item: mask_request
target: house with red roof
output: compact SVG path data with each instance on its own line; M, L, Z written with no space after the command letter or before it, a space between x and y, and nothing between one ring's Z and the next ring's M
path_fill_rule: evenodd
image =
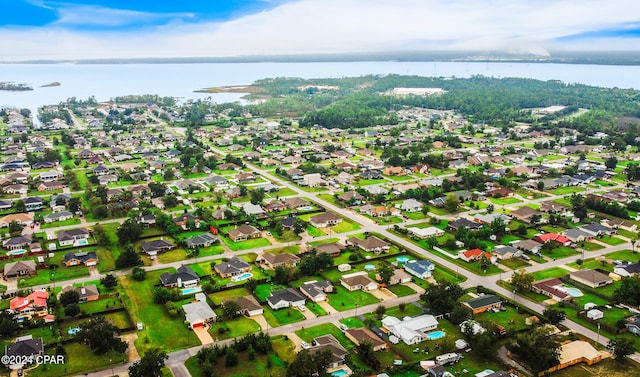
M560 234L554 233L545 233L543 234L539 234L535 236L534 240L543 244L552 241L556 242L562 245L563 246L568 246L571 244L571 240L565 236Z
M47 291L42 290L36 291L30 294L26 297L16 296L10 302L10 310L14 312L16 320L21 321L25 319L25 318L30 319L34 316L42 317L48 315L47 306L47 302L49 295Z
M492 255L492 254L479 249L471 249L467 250L458 252L459 258L467 262L472 262L480 259L483 254L492 262L490 263L495 263L497 260L496 256Z

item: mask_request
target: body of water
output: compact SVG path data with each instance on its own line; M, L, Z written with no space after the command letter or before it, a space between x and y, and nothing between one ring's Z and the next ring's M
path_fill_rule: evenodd
M387 61L389 62L253 63L154 64L100 64L92 65L69 64L0 64L0 82L26 83L34 87L33 91L18 92L0 91L0 106L5 105L31 109L34 113L39 106L60 103L70 97L85 99L92 95L99 101L105 101L118 96L134 94L153 94L175 97L181 100L207 98L219 103L238 101L242 95L237 93L193 93L200 88L229 85L247 85L259 79L276 77L331 78L358 76L370 74L394 74L451 77L469 77L473 75L482 75L496 77L518 77L545 80L558 80L568 83L578 83L596 86L640 89L640 66L619 66L564 64L491 62L403 62ZM53 82L60 82L62 86L50 87L40 87Z

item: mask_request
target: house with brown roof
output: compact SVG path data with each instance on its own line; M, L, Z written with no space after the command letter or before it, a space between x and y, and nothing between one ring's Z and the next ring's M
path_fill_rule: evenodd
M27 260L25 261L21 261L13 262L5 264L3 274L5 279L22 276L31 276L36 274L36 266L34 260Z
M250 225L242 225L228 231L228 235L231 240L235 242L238 242L261 237L261 231L254 227Z
M373 280L368 277L366 272L362 271L354 273L351 274L343 275L340 280L342 286L350 291L362 290L363 291L370 291L378 289L378 284Z
M595 270L589 269L584 269L571 272L569 275L571 279L577 282L588 286L592 288L597 288L612 283L613 281L608 275Z
M397 166L395 167L388 167L383 170L383 174L389 176L402 176L406 175L406 171L403 167Z
M560 279L556 278L551 278L540 281L533 282L532 286L532 290L536 293L542 294L549 297L554 300L559 302L562 301L567 301L571 300L572 296L564 289L562 289L563 283Z
M379 337L369 329L364 327L359 328L352 328L345 331L345 336L350 340L357 346L364 342L369 342L372 346L374 351L382 351L388 348L388 344Z
M256 263L260 265L264 269L274 270L276 267L286 265L294 267L301 260L297 255L286 253L276 254L265 252L256 258Z
M313 247L310 249L311 251L315 250L318 254L323 253L329 254L333 257L335 257L339 256L342 251L343 249L344 251L344 246L336 242L330 242L332 243L327 243L318 245Z
M307 201L301 198L297 197L292 197L294 198L288 198L284 200L285 203L288 208L292 210L296 210L301 208L310 206L312 204Z
M243 296L235 299L236 303L240 306L240 314L245 316L250 317L263 314L264 310L255 298L251 295Z
M316 215L309 219L310 224L318 228L322 228L335 225L341 222L342 218L328 211L327 213Z
M384 252L389 252L390 244L380 239L375 236L369 236L368 238L362 239L356 237L352 237L346 240L346 244L356 246L365 251L370 252L377 254Z

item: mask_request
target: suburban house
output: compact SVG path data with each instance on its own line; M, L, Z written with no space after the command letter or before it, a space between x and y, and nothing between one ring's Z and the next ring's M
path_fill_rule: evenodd
M4 249L11 250L25 249L32 241L33 240L29 237L23 236L15 236L17 237L12 237L3 241L2 242L2 246Z
M228 235L231 240L235 242L245 241L246 240L261 237L261 231L254 227L250 225L242 225L228 231Z
M365 327L355 328L349 329L345 331L345 336L350 340L357 346L364 342L368 342L371 344L374 351L382 351L388 348L388 344L379 337L369 329Z
M5 279L24 276L31 276L36 274L36 266L34 260L28 260L24 261L20 261L8 263L4 266L4 275L3 273Z
M445 231L435 227L420 228L414 227L410 227L406 229L410 234L418 238L423 239L435 237L439 237L445 234Z
M323 214L315 215L309 219L310 224L318 228L322 228L335 225L341 222L342 218L332 213L328 212Z
M561 234L553 233L545 233L543 234L539 234L534 237L534 240L542 244L553 241L558 243L562 245L563 246L568 246L571 244L571 240L565 236Z
M80 241L83 240L88 240L91 234L87 229L83 228L78 228L76 229L66 230L62 230L58 232L57 236L58 242L61 246L79 246L82 244L88 244L88 241Z
M250 295L246 295L248 296L239 297L235 299L236 303L240 306L240 314L245 316L250 317L263 314L264 310L254 297Z
M328 369L335 368L345 363L346 357L350 354L339 342L332 334L328 334L313 339L313 346L309 349L309 353L314 354L318 352L322 352L325 350L329 350L331 353L331 359L328 366Z
M556 301L568 301L572 298L566 290L560 288L564 285L561 280L556 278L550 278L538 282L534 282L532 286L532 290L536 293L542 294L547 296Z
M288 198L284 200L285 203L288 208L292 210L297 210L301 208L309 207L311 204L307 201L301 198L297 197L292 197L294 198Z
M327 280L323 280L321 281L311 281L305 282L299 287L300 291L312 301L317 302L326 301L327 299L326 293L333 292L333 285Z
M67 211L61 211L59 212L55 212L47 215L43 217L44 222L46 223L50 223L60 221L65 221L73 218L73 214L71 212Z
M571 279L577 282L588 286L592 288L600 287L612 283L613 281L608 275L595 270L589 269L584 269L571 272L569 275Z
M304 296L297 290L293 288L287 288L282 290L272 291L270 296L267 298L267 302L270 307L275 310L288 307L298 307L304 304L306 300Z
M190 267L186 266L180 266L175 273L171 273L167 272L163 273L159 278L164 288L174 288L193 287L198 285L200 281L199 277Z
M43 338L33 339L32 335L28 335L17 338L14 343L8 343L5 347L5 354L8 358L8 361L17 361L14 363L9 362L5 364L6 367L12 369L22 369L26 364L21 362L29 359L28 357L42 356L44 353Z
M407 199L402 202L399 206L399 207L402 211L411 212L420 212L423 206L423 203L415 199L411 198L412 199Z
M483 255L493 263L495 263L497 259L495 256L490 253L484 251L479 249L471 249L467 250L458 252L459 258L467 262L472 262L480 259Z
M511 245L517 249L526 252L524 253L536 254L536 255L540 254L543 244L533 240L518 240L520 241L513 242Z
M521 256L522 252L514 247L510 246L500 245L496 245L498 246L495 246L492 252L497 258L498 259L502 260L506 260Z
M313 249L310 250L315 250L317 254L324 253L328 254L334 257L335 257L339 256L342 251L343 249L344 251L344 246L336 242L330 242L332 243L327 243L318 245L311 248Z
M244 260L238 257L232 257L227 261L217 264L214 267L215 271L223 278L230 278L234 276L240 275L243 273L247 273L251 271L251 265Z
M185 239L184 241L188 249L189 248L202 248L210 246L215 243L218 242L218 238L210 233L204 233Z
M640 262L635 262L637 263L629 263L619 264L614 267L614 273L620 276L624 277L633 276L639 273L640 273Z
M415 260L404 263L404 270L408 273L417 277L421 279L427 279L432 277L432 272L435 268L435 265L428 260Z
M44 203L41 197L29 197L25 199L24 200L25 208L28 212L29 211L39 210L43 208Z
M474 315L490 310L495 309L500 309L502 305L502 302L500 298L494 295L490 294L486 294L463 302L462 303L463 306L468 308L472 311Z
M368 277L366 272L362 271L354 273L351 274L343 275L340 280L342 286L351 291L359 290L368 291L376 290L378 288L378 284L373 280Z
M67 267L82 265L89 267L90 266L96 266L98 262L98 258L95 252L76 252L74 253L69 253L65 254L63 261L64 265Z
M142 242L141 247L143 252L150 256L155 256L159 253L167 251L173 249L174 245L170 242L162 239L158 240L155 240L147 242Z
M356 237L352 237L346 240L346 245L354 245L367 252L372 252L376 254L379 254L383 252L389 252L390 244L380 239L375 236L369 236L368 238L362 239Z
M25 227L33 225L34 217L33 213L16 213L14 214L10 214L0 218L0 227L7 227L12 221L16 221Z
M182 306L183 312L184 310L186 320L189 324L190 328L204 327L207 324L215 321L217 316L211 307L207 304L206 299L201 301L199 300Z
M268 252L264 252L264 253L258 256L255 262L260 265L262 268L272 270L279 266L288 265L293 267L296 266L300 259L299 257L293 254L285 253L277 254L273 254Z
M42 182L37 186L37 190L40 191L63 190L64 186L61 182L57 181L48 181L46 182Z
M94 301L99 299L99 290L95 284L91 284L87 285L78 287L74 287L69 285L64 287L61 292L62 293L73 290L77 292L79 296L79 302L87 302Z
M422 315L401 320L393 316L387 316L382 319L382 327L395 337L395 339L389 338L392 343L396 343L401 339L406 345L411 345L419 343L426 339L426 332L437 329L438 323L434 316L427 314Z
M49 296L48 292L44 290L38 290L31 293L26 297L16 296L9 301L9 308L14 315L15 319L20 322L26 319L30 319L34 316L42 317L48 315L47 302Z
M412 281L411 275L410 275L402 269L396 268L393 272L392 276L389 280L389 285L393 285L407 283ZM382 279L381 278L378 273L376 276L376 280L380 281Z
M631 333L637 336L640 336L640 314L637 314L627 319L627 321L625 324L626 329Z
M571 228L563 231L562 234L572 242L577 243L592 240L595 236L595 234L588 231L586 231L581 228Z

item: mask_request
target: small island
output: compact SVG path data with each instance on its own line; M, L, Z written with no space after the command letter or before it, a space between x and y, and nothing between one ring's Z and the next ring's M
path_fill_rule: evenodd
M30 86L26 84L19 84L12 82L0 82L0 90L9 91L29 91L34 89Z
M234 86L211 87L204 88L193 91L199 93L256 93L264 91L262 87L254 85L232 85Z
M52 82L48 84L43 85L39 86L43 88L46 87L54 87L61 86L61 83L56 81L54 82Z

